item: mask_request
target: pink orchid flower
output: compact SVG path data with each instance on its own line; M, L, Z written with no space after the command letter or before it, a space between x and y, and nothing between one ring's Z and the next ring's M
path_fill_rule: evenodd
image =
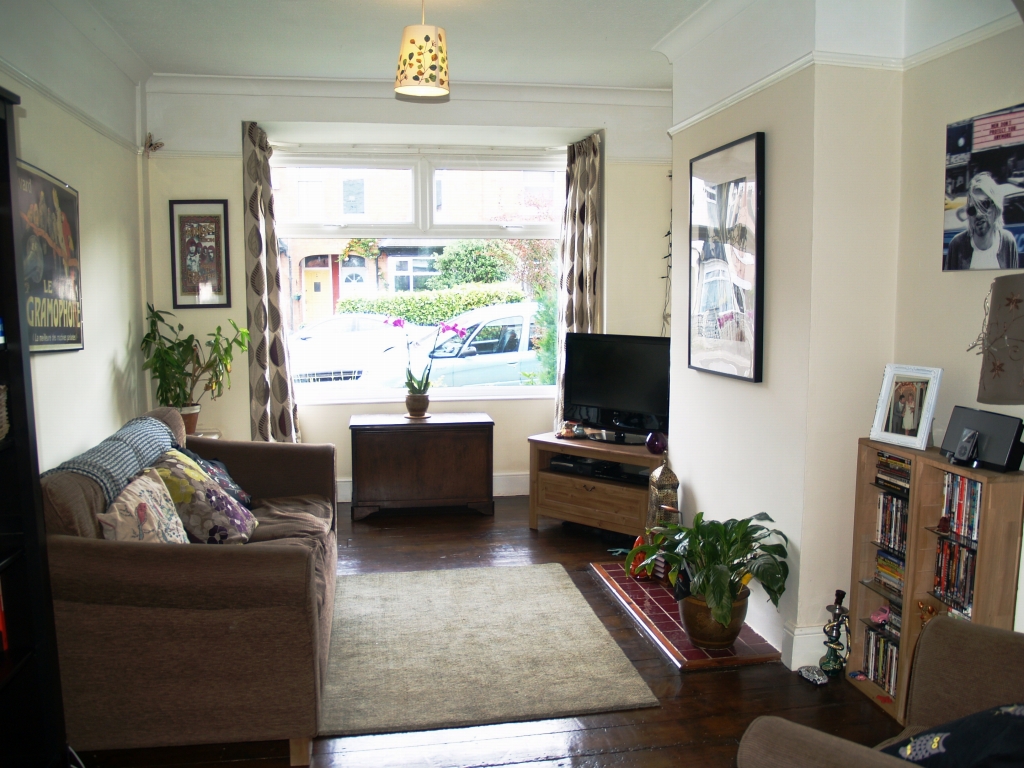
M465 337L467 332L464 328L459 327L457 323L448 324L443 321L440 325L440 330L443 332L454 332L461 338Z
M385 318L384 324L389 324L395 327L402 328L404 329L405 323L404 318L399 317L397 318Z

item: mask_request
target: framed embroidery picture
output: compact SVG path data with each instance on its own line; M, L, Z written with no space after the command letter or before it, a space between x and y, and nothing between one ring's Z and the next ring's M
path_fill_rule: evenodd
M177 309L185 308L218 307L227 308L231 307L230 290L228 233L228 200L173 200L169 202L170 214L172 284L173 292L173 307Z
M689 368L752 382L762 382L763 319L764 315L764 192L765 134L758 132L690 160L690 190L691 194L688 267L690 271L688 362Z
M81 257L79 231L79 194L74 188L36 167L17 160L17 188L15 192L15 235L25 292L26 323L28 327L28 343L30 352L45 352L79 350L84 348L82 309Z

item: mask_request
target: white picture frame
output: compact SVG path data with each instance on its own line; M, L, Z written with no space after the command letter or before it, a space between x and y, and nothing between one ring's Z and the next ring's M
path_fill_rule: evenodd
M943 369L892 364L886 364L870 436L871 440L922 450L926 449L931 436L931 428L940 387Z

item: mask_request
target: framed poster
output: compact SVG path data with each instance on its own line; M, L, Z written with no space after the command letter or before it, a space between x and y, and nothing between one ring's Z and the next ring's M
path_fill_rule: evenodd
M78 350L84 349L79 228L79 205L78 192L67 184L28 163L17 160L17 175L15 233L20 274L24 282L29 350L35 352Z
M169 204L170 213L173 308L222 307L231 307L230 294L229 257L227 236L228 226L228 200L171 200Z
M1000 270L1024 268L1024 129L1024 103L946 125L946 168L944 210L943 271L972 270Z
M889 364L885 368L875 415L870 433L870 439L920 450L927 449L943 369Z
M765 133L758 132L692 159L690 163L690 269L688 365L694 369L753 382L762 381L764 273L764 169Z

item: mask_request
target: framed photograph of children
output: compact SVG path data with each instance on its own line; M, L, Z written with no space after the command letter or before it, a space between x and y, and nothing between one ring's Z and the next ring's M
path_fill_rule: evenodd
M84 349L82 302L81 254L79 232L79 193L70 185L23 161L17 160L17 186L13 202L16 246L25 288L25 321L28 327L29 352L52 352Z
M690 273L688 366L693 369L752 382L762 382L764 295L764 204L765 134L758 132L691 159L690 164L691 205L688 266Z
M169 202L170 214L173 308L231 307L230 289L228 233L228 200L173 200Z
M872 440L923 450L927 448L943 369L889 364L885 368L882 385L870 434Z

